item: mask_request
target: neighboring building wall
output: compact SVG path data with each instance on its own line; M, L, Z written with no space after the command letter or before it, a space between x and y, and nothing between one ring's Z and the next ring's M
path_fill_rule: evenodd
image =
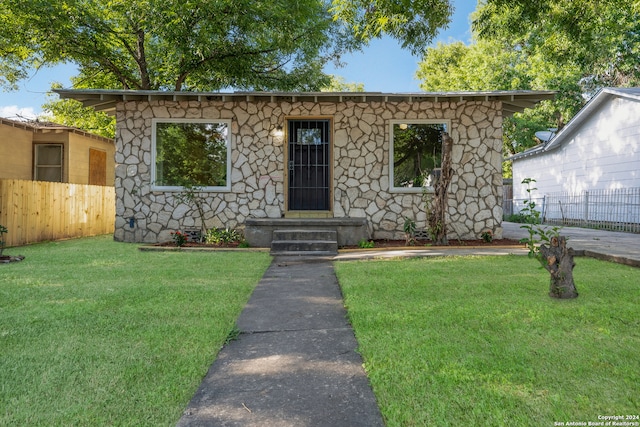
M152 118L232 119L232 167L230 192L208 193L204 219L207 227L241 227L247 218L280 218L284 213L284 143L271 132L277 125L284 126L286 119L314 117L333 117L333 213L335 218L348 217L367 217L373 238L401 238L405 217L413 218L421 229L426 227L426 217L422 193L391 193L389 179L389 120L444 119L451 121L451 135L454 141L452 156L455 173L450 189L448 214L451 238L476 239L483 230L492 230L497 238L501 238L502 206L502 127L501 104L497 102L361 102L322 103L304 102L205 102L133 101L117 104L116 169L116 240L134 242L154 242L171 240L170 231L200 227L194 207L180 203L172 193L151 191Z
M640 187L640 102L620 97L616 97L601 106L570 134L559 148L545 153L513 160L514 199L527 199L526 187L520 183L526 178L532 178L536 180L535 186L537 190L533 196L541 197L545 194L560 192L578 194L586 190Z
M0 122L0 179L10 179L31 180L33 167L32 160L32 143L33 131L25 126L20 126L19 124L11 125Z
M73 129L61 127L51 127L43 124L42 127L35 127L28 123L0 119L0 178L27 180L34 180L34 144L59 144L63 146L62 172L62 182L77 184L89 184L89 155L90 149L100 150L106 154L106 185L113 185L115 178L115 145L112 140Z
M114 185L115 177L115 144L102 138L93 138L89 136L71 133L69 137L68 170L69 182L84 184L89 184L89 158L91 149L99 150L106 153L106 181L105 185L110 186Z

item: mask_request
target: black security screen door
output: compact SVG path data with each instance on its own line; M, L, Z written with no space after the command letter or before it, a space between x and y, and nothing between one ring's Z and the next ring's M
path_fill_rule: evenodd
M325 211L329 210L329 167L330 151L329 132L330 124L329 120L289 120L288 125L288 210L316 210Z

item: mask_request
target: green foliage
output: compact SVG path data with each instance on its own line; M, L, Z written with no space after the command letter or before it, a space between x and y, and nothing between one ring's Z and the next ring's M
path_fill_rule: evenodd
M31 0L4 0L0 5L0 23L3 29L0 39L0 84L11 88L33 68L67 62L79 65L80 75L74 86L119 89L212 91L231 87L242 90L317 90L330 84L330 78L321 71L328 60L339 60L341 54L358 48L383 34L389 34L415 53L420 52L449 20L452 8L448 0L423 0L399 3L387 0L377 0L374 4L361 0L335 0L328 2L316 0L206 0L187 2L182 0L110 1L78 0L70 2Z
M482 240L486 243L491 243L493 240L493 234L491 230L485 230L487 231L483 231L480 236Z
M110 116L102 112L96 112L92 107L85 107L78 101L70 99L62 100L50 100L42 106L46 113L41 119L67 126L78 128L90 133L113 139L115 136L115 116Z
M285 90L320 87L330 81L322 72L323 63L349 47L349 34L329 14L324 3L316 0L301 0L294 3L286 0L203 0L196 3L179 0L109 1L78 0L73 2L43 2L39 0L5 0L0 7L4 34L0 39L0 69L12 71L4 75L5 82L12 85L31 68L64 62L78 63L82 76L102 88L169 90L217 90L229 87L260 90L271 89Z
M204 207L205 199L201 193L202 188L194 185L187 181L182 187L181 191L175 194L175 198L181 203L195 206L200 220L201 227L200 232L201 232L200 239L203 240L207 230L204 221Z
M561 227L554 226L550 228L546 228L542 226L541 212L535 207L537 206L533 198L533 192L538 188L532 188L533 183L537 180L530 178L525 178L521 183L527 185L526 191L528 199L523 202L525 206L520 212L524 220L524 224L519 227L528 231L529 236L520 240L520 242L526 244L529 250L528 256L536 259L543 264L544 261L540 255L539 243L544 242L550 242L552 237L558 237Z
M234 229L227 228L223 229L208 229L205 240L207 243L214 244L227 244L240 242L244 242L244 238L242 234L238 231Z
M528 73L525 58L516 51L506 50L502 45L488 41L478 41L468 46L459 41L448 44L438 43L436 47L428 48L423 60L419 64L416 75L421 81L421 88L427 91L450 90L454 91L509 90L521 89L530 86L531 77Z
M460 42L449 44L439 44L434 48L429 48L417 72L417 77L421 79L421 89L428 91L446 91L451 90L466 91L509 90L558 90L559 93L554 101L544 101L535 107L505 118L503 126L503 152L506 157L522 151L539 143L535 136L535 132L552 128L560 128L584 105L579 86L580 74L578 67L565 65L547 64L541 55L528 53L498 41L481 39L467 46ZM510 176L510 165L506 165L504 176Z
M515 213L517 214L513 214L506 216L505 215L504 221L516 223L525 223L527 222L527 218L524 214L520 213Z
M321 91L326 92L365 92L364 83L347 83L344 78L340 76L330 75L331 80L329 84L321 88Z
M357 39L367 43L371 40L386 34L401 42L402 47L410 49L413 54L420 54L437 33L438 29L448 25L453 9L450 0L419 0L407 1L377 0L373 1L363 0L332 0L331 12L337 21L351 28Z
M585 91L591 92L599 86L636 86L640 80L640 68L636 65L640 42L640 5L637 1L619 0L595 1L587 0L542 0L534 2L526 0L487 0L478 8L473 21L473 30L480 38L496 40L527 53L540 55L547 67L577 67L580 71L581 83Z
M526 0L488 0L480 3L473 17L473 42L467 46L460 42L441 44L427 50L416 76L423 80L421 88L428 91L463 90L557 90L558 94L553 101L544 101L536 107L506 118L503 127L503 154L508 157L540 143L534 136L537 131L553 128L560 129L576 114L590 95L602 86L632 86L640 84L640 69L637 65L640 51L640 3L623 0L596 2L585 0L544 0L533 2ZM504 164L504 176L511 176L511 164Z
M174 232L171 232L172 238L177 247L182 247L188 240L188 235L182 232L178 231Z
M372 240L368 241L365 239L363 239L358 242L358 247L364 249L370 248L374 248L375 246L375 242Z
M242 332L235 323L231 330L227 336L225 340L225 345L229 344L229 343L238 339Z
M403 228L405 235L406 245L410 246L414 246L417 242L416 241L415 235L417 227L416 222L411 218L405 216L405 220Z

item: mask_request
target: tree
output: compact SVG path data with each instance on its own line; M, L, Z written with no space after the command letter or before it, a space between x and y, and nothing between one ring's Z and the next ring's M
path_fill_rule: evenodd
M140 1L118 0L81 0L58 2L35 0L4 0L0 8L3 31L0 37L0 66L5 86L13 84L31 67L66 62L78 63L82 78L91 80L93 87L153 90L216 90L228 87L243 89L271 89L316 88L330 80L322 73L322 64L353 45L349 33L330 16L323 2L316 0L202 0L197 2L180 0L148 0Z
M453 144L453 140L448 134L444 134L442 144L442 158L441 173L435 180L433 197L427 203L427 217L428 229L432 240L435 245L448 245L447 233L448 229L446 220L448 203L449 196L448 191L454 172L452 166L451 153Z
M317 90L331 81L321 70L326 61L339 58L342 53L361 47L374 37L387 33L402 41L402 45L415 51L424 48L440 27L448 23L451 7L448 0L421 0L399 4L392 0L378 0L374 3L357 0L334 0L331 5L322 0L141 0L72 0L61 2L41 0L4 0L0 5L0 22L3 28L0 38L0 69L3 73L0 83L9 88L25 76L30 68L65 62L77 63L82 77L94 87L151 90L217 90L230 87L249 90Z
M364 92L365 88L363 83L357 83L355 82L351 83L347 83L344 78L340 76L330 75L331 80L329 84L321 88L321 91L326 92Z
M583 106L583 100L578 82L580 78L579 70L575 67L546 64L540 55L531 55L493 40L477 40L469 45L459 42L448 44L439 43L436 47L427 49L426 53L418 68L417 77L422 80L421 89L428 91L446 91L450 90L467 91L554 89L560 91L555 100L543 102L535 108L505 118L503 126L503 152L507 157L540 143L535 137L535 132L549 128L560 128ZM504 176L509 176L509 165L505 163Z
M602 86L624 86L637 85L640 81L640 2L624 0L538 0L534 2L527 0L484 0L473 19L473 31L480 39L496 40L530 54L539 54L547 64L577 66L581 71L581 83L586 92L590 93Z
M102 112L96 112L92 107L85 107L78 101L70 99L57 100L51 99L42 106L45 112L39 119L48 121L67 126L79 128L93 134L111 138L115 138L115 117L106 114Z
M449 0L414 0L410 1L382 0L332 0L332 6L331 10L336 20L344 23L352 29L353 33L358 40L366 43L385 34L389 35L399 41L402 47L410 50L414 54L421 53L425 47L429 44L439 29L448 25L453 8Z
M232 88L238 90L318 90L332 86L331 78L321 71L328 60L339 62L341 54L358 49L374 38L387 33L415 52L425 47L440 27L447 25L452 8L448 0L421 0L399 4L393 0L377 0L373 3L360 0L227 0L70 0L62 2L43 0L3 0L0 4L0 88L15 89L18 81L28 76L30 69L62 63L76 63L80 71L73 83L75 88L211 91ZM68 124L80 116L79 108L50 102L46 106L52 116ZM359 91L362 87L343 84L340 88Z
M467 46L459 42L428 49L417 73L423 81L421 87L425 90L478 90L549 89L559 91L555 100L543 102L534 108L505 119L503 130L504 140L504 152L507 157L541 142L534 137L536 131L551 128L560 129L573 117L596 90L603 86L640 85L640 3L623 0L604 0L596 2L586 0L483 0L473 17L474 42ZM506 162L505 174L510 173Z

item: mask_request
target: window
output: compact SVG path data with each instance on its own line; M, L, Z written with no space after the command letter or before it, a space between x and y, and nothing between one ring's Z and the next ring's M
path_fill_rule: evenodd
M39 181L62 182L63 174L63 145L59 144L35 144L34 169L34 180Z
M215 191L230 191L230 170L231 166L230 145L230 133L231 125L230 121L193 120L183 119L173 119L171 120L153 120L153 127L152 148L154 156L152 165L153 187L157 189L170 190L179 190L185 186L201 187L206 190Z
M391 190L401 192L418 192L433 186L434 179L440 173L443 139L444 133L449 131L450 124L444 121L413 120L401 121L397 120L390 123L390 156L392 160L390 171Z

